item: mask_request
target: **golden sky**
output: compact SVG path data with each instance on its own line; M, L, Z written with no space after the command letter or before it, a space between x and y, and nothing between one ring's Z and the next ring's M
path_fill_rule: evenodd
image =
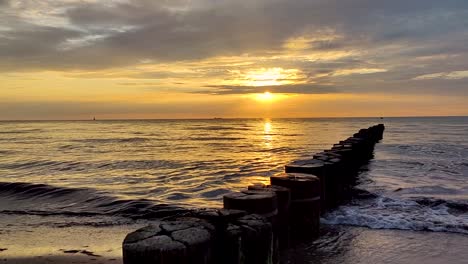
M61 119L118 118L201 118L224 117L300 117L468 115L468 47L468 1L386 1L354 0L345 2L318 0L217 0L186 0L164 1L136 0L92 1L65 0L61 1L0 0L0 119Z

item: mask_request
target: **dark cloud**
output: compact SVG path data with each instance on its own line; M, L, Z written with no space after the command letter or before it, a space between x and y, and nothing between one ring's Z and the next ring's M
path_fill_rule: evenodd
M423 38L433 38L444 32L445 36L464 30L468 22L466 16L468 3L464 1L437 1L433 0L415 1L373 1L369 0L339 1L322 0L308 1L253 1L252 5L244 1L225 1L215 5L206 0L201 7L180 11L176 11L158 1L137 0L112 4L73 2L62 15L71 22L71 26L82 30L80 34L61 28L51 29L37 28L35 35L19 26L11 25L16 31L8 33L9 42L3 45L12 58L27 54L35 63L19 59L10 63L11 67L109 67L135 64L139 59L148 58L161 61L192 60L221 55L233 55L279 49L286 39L306 31L313 32L325 28L333 29L345 37L338 41L319 41L312 44L313 49L320 50L372 47L373 41L382 44L402 41L411 42ZM101 33L104 37L84 46L60 52L56 51L67 39L82 38ZM4 51L2 58L8 53Z

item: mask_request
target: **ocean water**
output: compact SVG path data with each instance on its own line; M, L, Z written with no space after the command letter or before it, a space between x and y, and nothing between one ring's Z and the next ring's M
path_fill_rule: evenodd
M373 160L362 169L357 187L369 193L365 196L357 197L350 202L323 216L322 222L328 225L349 225L374 229L393 229L468 234L468 117L386 118L287 119L156 120L110 121L74 121L0 122L0 217L4 219L0 224L0 234L12 234L15 230L41 226L64 227L89 225L95 227L134 223L135 219L141 220L157 218L190 208L222 206L222 196L227 192L241 189L252 183L269 181L269 176L283 171L284 165L292 160L306 158L353 134L359 129L383 122L386 126L383 140L376 145Z

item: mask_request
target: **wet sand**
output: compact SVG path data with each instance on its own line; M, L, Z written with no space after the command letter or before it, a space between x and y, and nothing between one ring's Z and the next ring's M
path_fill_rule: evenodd
M0 217L0 221L10 220L7 226L0 228L0 259L0 263L34 264L53 263L59 264L82 263L98 263L113 264L122 263L122 252L121 245L124 238L127 234L143 226L143 224L111 226L103 227L83 226L61 227L55 227L40 225L21 230L16 228L11 222L15 217L5 215Z
M303 243L284 253L282 257L282 263L320 263L325 264L340 263L344 264L369 263L405 263L444 264L448 263L455 264L467 263L468 257L468 235L454 233L395 230L370 229L361 227L337 226L325 226L322 231L322 235L317 240Z
M423 232L392 230L378 230L358 227L340 226L323 226L322 234L317 240L302 242L293 248L282 253L282 263L350 263L415 263L434 264L445 263L460 264L465 263L468 258L468 235L438 232ZM41 264L50 263L59 264L82 263L92 263L113 264L122 263L121 252L121 244L125 235L141 226L137 224L132 226L94 227L67 227L63 228L47 227L41 227L20 231L16 230L14 235L9 235L1 230L0 243L0 263L11 264Z

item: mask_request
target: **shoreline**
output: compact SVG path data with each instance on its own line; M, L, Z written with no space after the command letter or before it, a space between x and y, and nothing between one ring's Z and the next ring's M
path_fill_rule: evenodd
M434 264L445 263L462 264L468 257L468 253L464 249L468 248L468 235L455 233L385 229L373 229L361 227L338 225L323 225L320 238L304 241L287 250L281 252L281 263L322 263L326 264L330 263L417 263ZM6 246L5 236L0 236L0 248L9 248L0 252L0 263L11 264L64 264L77 263L86 264L90 263L117 264L122 264L121 247L123 238L129 230L134 230L138 226L132 225L130 226L94 227L44 228L36 230L31 233L25 230L23 235L30 238L29 244L25 244L20 241ZM99 256L87 255L83 253L64 253L64 250L85 250ZM26 253L25 247L29 248ZM49 234L46 238L45 234Z
M94 119L31 119L33 120L27 119L1 119L0 122L74 122L111 121L207 121L214 120L212 121L233 120L262 120L266 119L279 120L285 120L318 119L379 119L377 120L386 119L392 119L415 118L468 118L468 116L464 115L441 115L439 116L372 116L351 116L309 117L222 117L190 118L145 118L125 119L111 118L107 119L107 118L92 120Z
M0 254L0 263L32 263L36 264L49 263L61 263L65 264L74 263L106 263L113 264L122 263L122 242L126 234L147 224L147 222L138 224L126 225L104 226L103 227L87 226L56 227L50 226L34 226L30 228L19 230L15 229L11 230L0 230L0 248L4 249ZM0 221L11 220L6 218L12 216L1 216Z

